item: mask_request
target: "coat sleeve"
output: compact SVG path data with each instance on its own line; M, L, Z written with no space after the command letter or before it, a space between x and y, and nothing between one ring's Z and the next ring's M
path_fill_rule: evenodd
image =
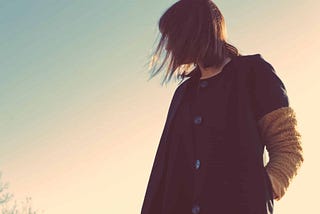
M284 84L276 73L272 65L265 60L260 55L255 62L254 88L253 93L256 118L260 135L269 155L269 161L265 167L271 181L273 189L274 199L279 200L283 197L293 177L296 175L299 168L304 160L303 155L303 151L301 143L301 135L297 129L297 122L296 115L293 108L289 104L289 100L286 89Z

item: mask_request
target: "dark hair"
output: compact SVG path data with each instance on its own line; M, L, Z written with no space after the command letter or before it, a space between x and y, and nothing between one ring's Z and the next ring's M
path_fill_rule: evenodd
M217 6L210 0L180 0L166 10L159 20L158 25L161 35L161 37L156 49L152 54L149 64L151 71L150 78L153 78L167 63L167 70L164 78L161 84L169 82L175 72L177 77L182 80L187 76L189 76L195 69L187 74L187 70L201 61L205 67L218 67L222 65L226 57L232 57L241 55L236 47L226 42L227 36L226 28L224 18ZM164 59L157 70L156 68L161 58ZM162 49L166 49L164 54Z

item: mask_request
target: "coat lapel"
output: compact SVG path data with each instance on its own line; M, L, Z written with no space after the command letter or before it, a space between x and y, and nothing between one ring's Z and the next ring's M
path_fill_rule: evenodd
M169 108L166 121L164 127L157 150L151 172L143 204L141 214L148 214L153 212L155 201L156 203L157 194L161 193L162 189L161 186L164 175L166 163L166 155L168 147L167 146L167 140L172 122L175 116L183 98L188 86L190 79L189 79L179 85L174 94L171 102Z
M197 67L187 75L185 76L189 77L189 78L180 84L177 89L173 97L172 102L170 105L166 123L165 124L164 132L166 138L167 137L168 131L170 128L170 126L176 114L177 110L180 106L182 100L188 88L190 88L194 81L196 81L200 74L200 71L198 67Z

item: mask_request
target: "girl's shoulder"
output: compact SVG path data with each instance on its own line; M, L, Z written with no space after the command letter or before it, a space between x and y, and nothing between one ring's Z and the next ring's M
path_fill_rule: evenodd
M257 62L262 61L264 60L263 56L259 53L254 54L240 55L235 57L234 60L235 61L243 63L249 63L251 64Z
M256 68L271 68L269 69L274 70L273 66L271 64L268 60L266 60L264 56L261 55L263 54L257 53L256 54L252 54L237 56L235 59L235 60L241 62L239 63L249 64L249 66L254 66Z

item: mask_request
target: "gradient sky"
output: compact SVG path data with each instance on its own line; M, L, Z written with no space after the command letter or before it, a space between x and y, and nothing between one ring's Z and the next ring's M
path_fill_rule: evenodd
M158 33L157 22L162 13L175 1L164 0L160 1L97 0L85 1L50 0L38 1L0 0L0 169L3 174L2 180L9 183L9 191L19 200L31 195L34 208L49 214L66 213L140 213L142 203L154 158L171 98L178 82L160 87L161 75L149 81L146 63ZM319 161L319 151L317 122L320 118L317 111L320 107L319 94L319 73L320 61L318 53L320 47L319 2L308 0L271 0L267 1L240 0L216 1L226 20L229 42L238 48L243 55L259 53L274 66L275 70L286 86L291 105L296 111L299 129L302 134L305 162L281 201L275 203L275 213L314 213L318 208L318 199L320 174L316 172Z

